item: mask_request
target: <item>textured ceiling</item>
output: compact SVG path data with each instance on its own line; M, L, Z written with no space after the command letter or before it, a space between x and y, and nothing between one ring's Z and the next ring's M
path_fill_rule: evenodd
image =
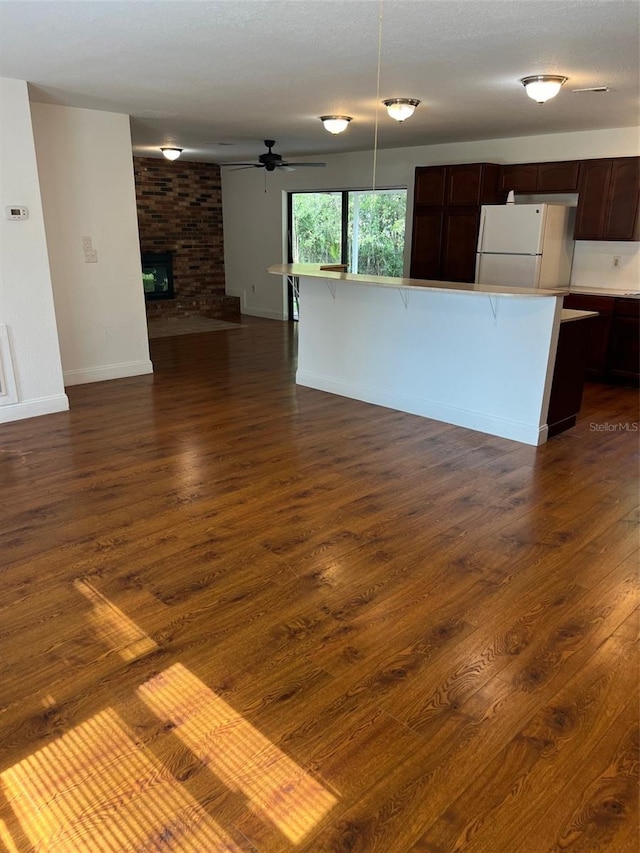
M220 162L257 157L265 138L276 139L278 152L291 157L371 149L375 127L379 22L382 18L380 98L404 96L422 99L414 116L403 125L391 121L382 108L379 115L378 147L388 148L477 139L639 125L639 3L635 0L349 0L169 0L7 2L0 0L0 76L29 80L33 100L126 113L130 115L135 152L154 156L163 143L184 148L186 159ZM568 75L569 80L557 98L541 107L526 97L519 78L536 72ZM317 117L334 113L352 115L353 121L345 133L334 138L323 129ZM572 89L604 85L612 88L608 94L572 93Z

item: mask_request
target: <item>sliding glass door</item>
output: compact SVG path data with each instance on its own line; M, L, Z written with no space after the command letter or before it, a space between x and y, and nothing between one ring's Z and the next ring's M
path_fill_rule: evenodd
M406 205L406 188L374 191L346 191L291 193L288 198L289 222L289 263L346 264L349 272L378 275L403 276ZM298 299L296 281L290 281L289 318L298 319Z

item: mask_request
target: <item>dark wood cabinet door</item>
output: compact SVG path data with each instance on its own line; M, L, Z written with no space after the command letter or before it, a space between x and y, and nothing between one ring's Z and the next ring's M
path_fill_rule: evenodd
M601 381L606 380L608 355L610 342L615 299L607 296L593 296L585 294L567 294L564 298L563 307L580 310L597 311L598 315L588 323L587 370L587 378Z
M410 273L410 277L422 279L438 279L440 275L440 260L443 229L443 209L427 209L414 211Z
M640 377L640 300L616 298L610 339L608 369L613 378L630 381L636 385Z
M555 435L574 425L581 407L589 343L590 328L597 318L585 318L561 323L559 333L548 412L547 422L549 429L549 436Z
M608 202L611 179L612 159L583 160L580 166L579 193L574 234L575 240L595 240L602 239Z
M522 193L546 193L575 192L578 188L579 166L581 161L561 161L556 162L504 165L500 167L500 190L507 192L511 190Z
M614 316L611 332L611 341L608 368L610 374L615 377L637 381L640 377L640 321L636 318Z
M440 207L444 205L446 171L444 166L436 167L417 167L415 173L414 206L423 206Z
M537 192L575 192L578 188L579 166L581 161L563 161L559 162L539 163L537 177Z
M500 189L505 192L513 191L527 193L532 193L536 191L538 179L538 164L527 164L505 165L500 167Z
M638 240L638 210L640 199L640 158L631 157L614 159L611 165L611 175L606 213L603 231L603 240Z
M446 206L469 206L481 204L481 198L483 171L483 164L464 164L447 167Z
M608 355L613 318L611 314L600 314L589 324L589 337L587 361L587 374L590 379L606 380Z
M449 208L444 215L442 252L440 268L440 276L443 281L474 282L475 276L476 250L480 218L480 208L462 209Z

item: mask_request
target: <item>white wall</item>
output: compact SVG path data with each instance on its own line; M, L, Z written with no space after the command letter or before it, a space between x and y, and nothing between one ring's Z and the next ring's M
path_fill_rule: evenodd
M64 390L49 266L27 87L24 81L0 78L0 102L2 109L0 133L0 325L4 326L1 353L6 388L12 393L0 395L0 423L69 409ZM30 218L23 221L7 221L3 210L10 205L27 206Z
M31 108L61 353L65 384L69 385L147 373L151 372L142 281L131 142L128 115L34 103ZM82 237L90 237L99 262L86 264Z
M605 290L625 290L631 292L640 292L640 246L638 242L577 241L575 245L571 281L571 287L580 287L601 288ZM619 258L619 266L613 269L613 257Z
M307 190L372 189L372 151L323 157L327 168L266 174L266 194L264 172L256 170L231 171L222 167L222 178L226 284L227 294L241 297L243 313L283 319L287 311L283 285L280 279L265 273L268 265L286 261L286 248L282 225L283 196L286 192ZM411 238L410 230L414 173L415 166L477 162L514 163L640 155L640 138L637 127L435 145L378 151L376 188L405 187L409 188L405 266L407 272ZM631 256L625 254L627 268L632 271L638 256L638 243L631 243ZM596 253L588 247L581 254L588 268ZM609 244L598 244L609 255L623 253L607 249ZM620 287L627 287L619 275Z

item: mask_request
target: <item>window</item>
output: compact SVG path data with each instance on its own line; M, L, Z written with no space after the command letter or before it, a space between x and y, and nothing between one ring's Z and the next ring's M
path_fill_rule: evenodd
M386 190L291 193L289 199L290 263L342 263L347 265L349 272L402 277L405 234L406 200L407 189ZM297 319L297 290L293 281L290 294L289 317Z

